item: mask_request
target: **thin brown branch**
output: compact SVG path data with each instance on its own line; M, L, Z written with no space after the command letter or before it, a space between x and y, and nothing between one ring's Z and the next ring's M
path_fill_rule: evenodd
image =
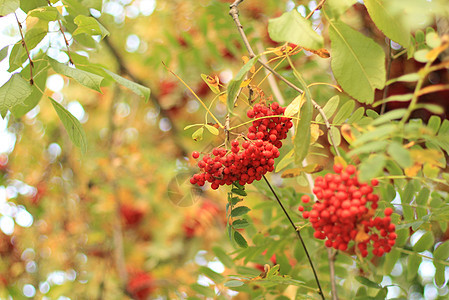
M59 31L60 31L63 37L67 50L67 54L69 58L69 63L73 65L74 65L74 63L72 59L70 54L69 43L67 38L63 30L63 26L61 20L58 18ZM48 5L51 6L53 6L52 5L50 1L51 0L47 0Z
M391 40L387 38L388 42L388 51L387 66L387 70L386 79L387 81L390 77L392 61L392 53ZM380 115L384 114L386 107L387 102L383 102L381 106ZM385 86L382 99L385 99L387 96L389 88L389 85L388 85L386 86Z
M273 194L277 202L283 211L283 212L289 221L291 225L295 231L302 245L309 263L310 265L317 284L318 289L318 293L319 293L322 299L325 299L316 271L308 251L299 229L298 229L289 215L287 211L273 188L270 183L264 175L263 177L269 188Z
M33 74L33 70L34 64L31 58L31 56L24 37L22 29L22 25L18 19L17 14L14 13L19 29L19 30L21 37L21 43L24 48L25 48L29 62L30 62L30 79L29 81L32 86L34 83Z
M244 0L236 0L230 7L230 11L229 13L233 19L236 25L238 30L251 58L256 56L250 45L248 38L244 32L243 27L239 19L239 12L237 6ZM331 131L331 126L328 119L320 105L312 99L312 103L314 107L319 113L322 117L324 121L329 134L330 139L336 155L340 157L340 153L334 141L334 137ZM281 80L293 89L302 94L304 91L289 81L268 65L259 59L258 62L279 79Z
M319 4L306 16L306 19L308 19L313 15L315 11L320 10L326 1L327 0L321 0Z

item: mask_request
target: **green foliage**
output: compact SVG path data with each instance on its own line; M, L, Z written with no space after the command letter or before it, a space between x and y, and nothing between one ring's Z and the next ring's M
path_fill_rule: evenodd
M340 21L329 20L329 35L331 40L332 50L331 54L332 58L331 65L334 76L343 89L350 95L363 103L372 104L374 97L374 90L383 88L385 84L386 71L385 68L385 54L382 48L375 42ZM354 84L354 79L357 79L357 84Z
M268 31L271 39L278 42L289 42L304 47L304 48L317 50L323 47L323 37L313 30L311 23L300 15L296 10L292 10L285 13L281 16L277 18L269 20Z
M87 150L87 140L86 135L79 121L68 111L60 104L53 99L50 98L52 104L59 117L65 128L71 140L76 146L80 148L84 154Z
M24 105L24 100L32 93L32 89L29 82L23 79L18 73L12 75L10 79L2 86L0 88L0 113L3 118L5 118L7 111L19 106Z

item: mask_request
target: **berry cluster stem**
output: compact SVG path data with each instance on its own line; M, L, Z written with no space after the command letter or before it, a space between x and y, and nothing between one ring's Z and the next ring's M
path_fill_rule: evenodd
M298 229L289 215L287 211L270 183L264 175L263 177L274 196L285 215L294 229L302 245L310 265L316 281L318 288L318 292L323 300L324 299L325 299L316 271L308 251L304 241Z

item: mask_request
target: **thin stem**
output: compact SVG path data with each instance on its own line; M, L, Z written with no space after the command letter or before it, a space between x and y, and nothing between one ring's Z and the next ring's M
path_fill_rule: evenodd
M414 91L412 99L406 112L400 122L401 126L402 124L403 126L408 119L415 108L416 105L419 97L419 92L421 88L428 73L427 72L432 62L433 61L429 61L422 70L422 74L420 71L420 78L418 81Z
M280 91L278 86L276 82L272 76L268 76L271 74L270 73L266 68L265 70L265 74L266 74L269 85L274 95L278 102L282 105L286 102L285 101L281 92ZM261 42L259 41L256 45L258 53L259 52L263 52L264 50ZM265 55L261 55L261 56L260 60L264 62L264 63L268 63Z
M265 176L262 176L273 194L279 205L295 231L302 245L310 265L316 281L318 288L318 293L321 295L322 299L325 299L316 271L304 241L298 229L289 215L281 201L271 185Z
M251 58L256 56L252 49L247 37L239 20L238 14L239 12L237 6L244 0L236 0L230 7L230 11L229 13L233 19ZM335 144L329 121L320 105L316 103L312 98L312 106L317 110L322 117L326 125L332 145L333 146L337 156L341 156L340 155L339 151ZM259 59L258 62L279 79L281 80L293 89L302 94L304 91L289 81L273 69L268 65Z
M69 43L67 38L62 28L63 28L63 26L61 21L58 17L59 30L61 33L63 37L67 50L67 56L68 54L70 64L74 65L74 63L72 59L70 54ZM50 1L51 0L47 0L48 5L51 6L53 6L52 5Z
M413 251L407 250L403 248L397 247L393 247L393 249L395 249L403 253L410 255L415 255L424 258L429 259L427 260L435 261L443 265L448 266L449 266L449 262L433 258Z
M22 45L25 49L30 63L30 79L29 81L32 86L34 84L33 75L33 70L34 64L31 58L29 50L26 44L24 36L22 30L22 25L18 19L17 14L14 13L19 29L22 41L21 40Z
M390 39L386 39L388 40L388 50L387 69L386 79L387 81L390 77L392 61L392 52L391 41ZM389 88L390 85L387 85L384 89L383 94L383 98L381 99L385 99L387 96ZM380 115L384 114L386 107L387 102L383 102L381 107L380 114Z
M320 10L326 1L327 0L321 0L319 4L307 15L305 19L309 19L314 13L315 11Z

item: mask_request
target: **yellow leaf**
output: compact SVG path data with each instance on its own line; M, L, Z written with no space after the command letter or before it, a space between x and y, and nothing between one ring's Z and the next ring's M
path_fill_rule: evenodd
M245 64L250 60L249 57L245 56L243 56L242 59ZM250 70L250 73L255 73L256 70L254 65L253 65Z
M253 78L249 78L245 80L241 83L240 87L242 88L248 86L252 79Z
M405 175L409 177L413 177L417 175L417 174L421 168L422 164L418 163L415 163L414 165L410 167L405 169L404 171Z
M303 172L311 174L319 172L323 170L325 168L321 165L317 164L311 164L302 168L303 170Z
M291 178L296 177L300 175L302 171L302 168L294 168L292 169L288 169L283 172L281 176L283 178Z
M342 135L349 144L351 144L355 139L355 138L351 130L351 126L348 124L343 124L341 128L341 133Z
M286 116L290 117L295 115L299 113L302 106L305 102L305 98L303 93L302 95L297 96L286 108L284 114Z
M347 164L343 157L339 156L335 156L334 159L334 165L336 164L340 164L344 167L348 166L347 165Z
M311 140L310 144L312 144L316 142L319 137L320 136L324 134L324 132L323 131L319 129L319 125L317 124L311 124L310 128L311 130Z
M221 102L226 104L227 99L227 95L226 93L219 96L219 101L221 101Z

